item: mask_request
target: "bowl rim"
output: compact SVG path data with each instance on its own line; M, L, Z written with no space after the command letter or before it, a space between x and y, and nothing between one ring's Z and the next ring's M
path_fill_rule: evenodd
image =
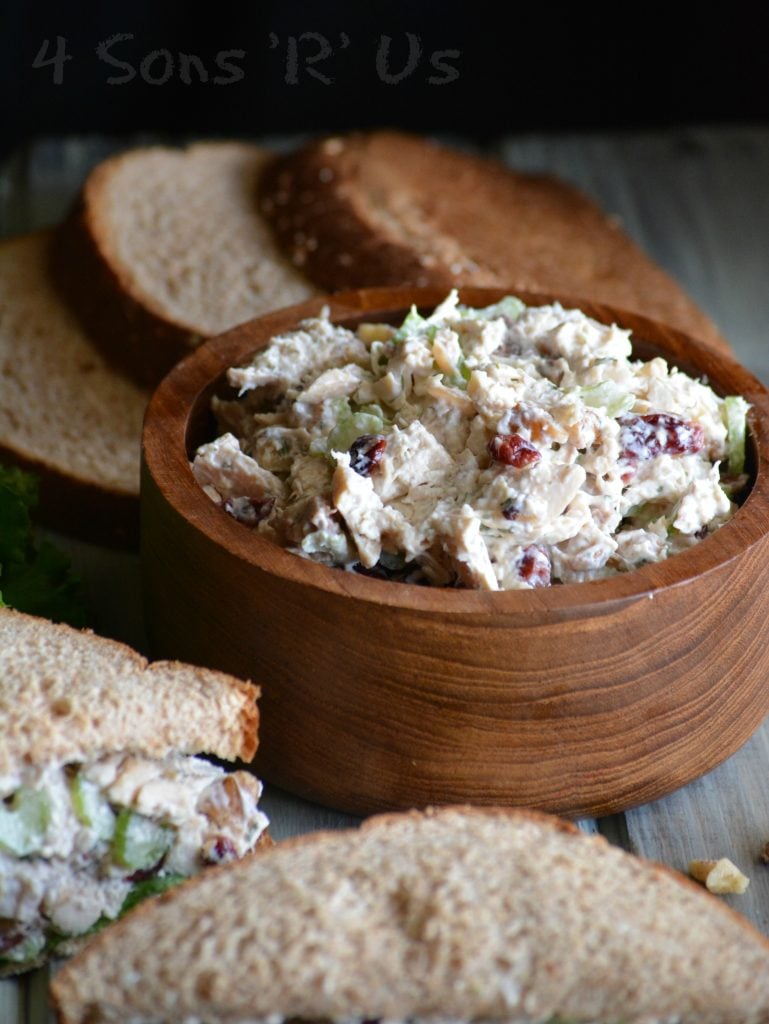
M352 322L405 313L412 304L430 308L445 299L448 288L406 286L357 289L321 296L257 317L205 342L172 368L153 393L145 415L142 443L142 506L147 492L146 473L150 474L166 501L187 524L232 556L274 577L343 598L427 613L539 616L555 613L562 617L607 613L615 605L653 598L658 591L685 585L731 563L769 533L769 391L741 364L677 329L617 307L577 297L513 287L458 287L461 302L482 307L512 293L531 306L559 302L566 308L577 308L596 319L631 329L633 338L665 351L670 362L713 382L721 393L742 395L751 405L748 418L755 473L750 493L732 518L714 533L685 551L635 570L593 581L522 590L485 591L398 583L319 564L293 553L239 523L211 501L192 475L188 455L189 420L229 367L242 364L274 335L286 331L327 308L332 322ZM738 385L729 391L720 386L725 380Z

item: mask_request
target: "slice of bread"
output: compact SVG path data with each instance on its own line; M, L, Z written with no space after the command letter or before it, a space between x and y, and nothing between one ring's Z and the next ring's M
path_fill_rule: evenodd
M251 759L256 751L258 719L256 703L259 688L221 673L172 662L150 663L124 644L0 607L0 719L3 739L0 745L0 776L9 774L20 765L80 762L111 752L126 751L160 759L173 752L186 754L209 753L228 760Z
M51 283L49 272L51 233L41 232L0 242L0 366L3 370L0 391L0 463L18 465L39 475L41 482L41 516L53 527L96 541L134 542L138 535L138 500L141 427L147 392L116 374L86 338L84 332Z
M257 207L256 182L270 152L245 143L209 142L182 149L155 147L132 150L102 162L87 178L79 204L60 234L55 275L89 332L113 362L141 381L154 384L173 364L201 340L265 312L303 300L316 290L279 252Z
M474 157L423 139L391 130L322 139L268 165L260 182L261 206L286 254L317 284L326 289L410 283L449 287L455 284L489 285L542 291L605 302L664 321L724 350L726 346L718 331L675 281L649 259L596 204L572 186L551 177L517 173L494 161Z
M141 908L106 931L56 976L51 989L61 1024L162 1020L168 1024L199 1018L211 1024L293 1018L309 1020L418 1019L545 1021L551 1018L596 1022L674 1020L684 1024L769 1020L769 943L733 911L676 873L638 859L557 819L528 812L452 808L421 814L388 815L373 819L358 830L310 835L281 844L259 856L212 872Z

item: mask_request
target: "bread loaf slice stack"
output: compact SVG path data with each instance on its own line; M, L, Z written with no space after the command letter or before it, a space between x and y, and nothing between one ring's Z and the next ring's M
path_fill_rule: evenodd
M272 155L267 149L243 143L200 143L180 150L159 146L132 150L104 161L87 177L78 206L61 236L57 275L89 333L115 364L143 383L153 384L200 341L268 311L302 301L316 290L280 253L259 210L256 195L257 179Z
M679 286L622 231L616 221L573 186L550 176L518 173L495 161L478 157L394 130L319 139L270 165L261 179L262 212L268 217L286 254L322 289L403 284L502 286L595 300L660 320L727 351L716 328Z
M257 857L212 872L137 910L104 933L54 978L52 993L60 1024L202 1020L210 1024L271 1020L490 1020L520 1022L575 1021L636 1024L675 1020L681 1024L722 1024L769 1020L769 942L714 897L673 872L638 859L555 818L524 812L452 808L433 812L383 816L369 820L360 830L309 835L281 844Z
M160 147L133 150L100 164L87 179L78 208L56 235L48 232L0 242L0 361L4 381L0 394L0 461L35 472L41 479L41 518L52 527L93 541L132 546L137 542L141 424L150 386L200 339L273 308L301 300L315 290L279 254L255 201L256 178L270 154L260 147L236 143L210 143L179 149Z
M53 284L49 270L53 238L51 232L45 231L0 242L0 365L3 374L0 389L0 463L19 466L38 475L41 483L41 513L49 525L91 540L132 544L138 539L139 441L147 391L115 372L91 342Z
M320 140L278 160L261 147L239 142L200 143L183 149L159 146L132 150L102 162L88 177L75 210L53 239L45 233L0 244L0 351L5 382L0 400L0 459L30 468L41 476L41 515L51 526L97 541L134 542L138 531L139 436L146 389L201 340L267 311L303 300L317 289L410 283L450 287L458 283L525 288L604 301L662 319L714 345L726 346L711 323L673 280L652 262L595 204L569 185L551 178L516 173L501 165L398 132L384 131Z

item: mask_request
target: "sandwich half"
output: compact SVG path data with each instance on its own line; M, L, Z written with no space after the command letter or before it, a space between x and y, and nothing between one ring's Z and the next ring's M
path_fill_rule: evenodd
M229 772L193 754L209 753L228 760L253 758L257 743L257 687L222 674L167 661L150 664L124 645L6 609L0 611L0 974L15 973L36 966L50 955L71 952L81 941L146 897L164 890L205 867L246 855L263 838L268 821L258 806L262 784L247 771Z
M311 835L277 845L258 857L213 870L137 910L106 931L57 974L51 989L60 1024L205 1022L209 1024L275 1024L288 1019L356 1022L449 1021L565 1022L723 1024L769 1021L769 943L733 911L676 873L638 859L553 817L521 811L448 808L431 812L380 816L356 830Z

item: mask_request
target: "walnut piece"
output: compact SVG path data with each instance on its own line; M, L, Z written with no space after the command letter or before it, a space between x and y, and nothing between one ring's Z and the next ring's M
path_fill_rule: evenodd
M750 880L727 858L722 858L718 860L691 860L688 867L689 876L703 883L710 892L717 894L742 894L746 891Z

